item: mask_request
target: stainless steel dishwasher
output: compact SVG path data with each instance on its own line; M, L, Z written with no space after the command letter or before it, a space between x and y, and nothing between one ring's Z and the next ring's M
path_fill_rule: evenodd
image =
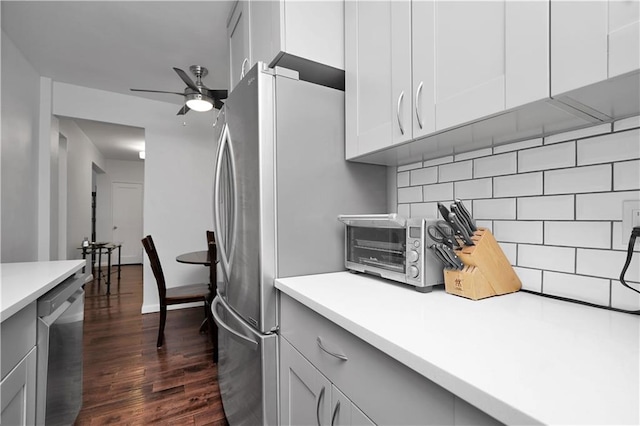
M78 273L66 279L66 280L38 299L38 307L37 348L38 356L36 398L36 425L70 425L74 423L82 405L83 353L84 292L82 286L88 278L86 274Z

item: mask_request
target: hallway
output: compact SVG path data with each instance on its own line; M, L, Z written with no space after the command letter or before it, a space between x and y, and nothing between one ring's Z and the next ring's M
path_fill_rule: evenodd
M204 310L200 307L168 312L164 347L156 349L158 313L142 315L140 311L142 303L142 265L128 265L122 267L121 283L117 284L116 273L112 277L112 295L107 297L104 281L99 287L96 281L85 285L84 360L83 406L75 425L114 424L142 425L151 423L191 425L227 425L221 401L217 379L217 367L212 360L213 348L208 334L198 334Z

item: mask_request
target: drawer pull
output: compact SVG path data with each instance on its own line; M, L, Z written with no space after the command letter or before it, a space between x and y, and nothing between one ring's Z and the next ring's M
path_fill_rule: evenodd
M347 361L349 359L344 355L340 354L327 350L323 345L320 337L317 337L317 343L321 350L322 350L328 354L343 361Z
M320 426L321 426L320 415L319 411L320 411L321 400L322 400L324 395L325 389L325 387L323 386L318 396L316 407L316 413L317 425Z
M336 418L339 412L340 406L340 401L337 401L336 406L335 406L331 421L331 426L334 426L335 424Z

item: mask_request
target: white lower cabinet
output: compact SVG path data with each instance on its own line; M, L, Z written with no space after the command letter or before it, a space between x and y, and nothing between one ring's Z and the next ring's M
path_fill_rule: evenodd
M285 339L281 337L280 341L281 365L281 425L288 425L373 425L374 423L369 419L336 387L307 360Z
M283 293L280 293L280 379L281 421L282 425L327 424L459 425L467 424L498 425L498 421L411 369Z

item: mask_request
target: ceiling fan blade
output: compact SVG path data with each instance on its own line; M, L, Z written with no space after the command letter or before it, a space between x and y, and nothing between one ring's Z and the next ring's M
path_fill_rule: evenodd
M179 69L180 68L173 67L174 70L189 88L198 92L201 93L201 91L183 70Z
M130 89L130 91L139 92L161 93L172 94L181 95L179 96L184 96L184 93L177 92L163 91L156 90L136 89Z
M175 115L183 115L187 113L190 109L186 104L178 111L179 112Z
M207 93L208 96L212 98L221 99L226 99L228 96L228 92L229 91L225 90L206 89Z

